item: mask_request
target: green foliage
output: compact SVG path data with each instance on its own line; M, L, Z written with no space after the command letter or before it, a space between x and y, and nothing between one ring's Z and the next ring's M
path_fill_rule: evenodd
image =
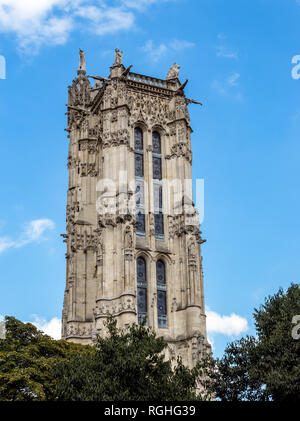
M60 360L66 360L74 353L79 354L89 352L89 347L83 347L82 345L72 344L62 340L56 341L45 335L30 323L23 323L12 317L6 317L6 339L0 339L0 401L7 400L11 401L22 400L46 400L51 398L55 383L55 379L53 376L53 366Z
M39 331L29 323L25 324L11 317L6 317L6 339L0 340L0 400L41 400L102 401L129 400L170 401L208 400L213 397L225 401L238 401L242 400L263 401L272 400L280 402L300 401L300 340L292 339L292 320L295 315L300 314L300 286L292 284L286 293L281 289L274 295L268 297L260 308L255 310L254 315L257 337L249 336L228 345L222 358L215 361L208 355L194 369L189 369L183 365L180 359L176 361L164 361L164 351L167 346L165 341L144 325L133 325L123 330L117 328L116 320L110 318L107 322L108 335L104 338L98 336L96 346L86 346L60 341L56 341Z
M57 380L55 392L56 399L67 400L116 401L114 400L128 401L132 400L143 401L194 400L201 399L200 395L196 396L196 387L199 381L199 374L201 374L199 367L190 370L184 366L179 359L172 369L172 362L164 360L163 351L168 344L161 338L157 338L154 332L144 326L131 325L127 330L118 329L115 320L109 319L107 323L108 336L104 338L98 337L96 351L92 356L82 355L75 355L68 361L60 362L56 367L55 376Z
M292 336L292 320L294 315L300 315L300 289L299 285L292 284L285 294L281 288L276 294L265 299L265 303L254 311L254 315L257 337L248 336L227 346L223 358L215 362L215 369L210 371L212 382L210 385L216 397L224 401L251 400L265 401L270 400L280 402L300 400L300 340L295 340Z

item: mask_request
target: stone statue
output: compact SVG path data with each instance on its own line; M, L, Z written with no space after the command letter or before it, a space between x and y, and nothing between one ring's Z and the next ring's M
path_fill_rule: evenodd
M125 237L125 249L131 249L133 246L133 241L131 231L129 227L126 228Z
M77 70L84 71L85 73L86 69L85 59L85 55L83 51L83 50L79 49L79 58L80 56L79 65L79 69Z
M121 65L122 63L122 58L123 52L121 51L117 48L115 50L115 60L114 65Z
M167 75L167 80L177 78L179 77L179 72L180 66L178 64L174 63L170 68Z
M191 240L189 244L188 251L189 256L191 257L195 257L196 253L195 246L195 244L193 240Z

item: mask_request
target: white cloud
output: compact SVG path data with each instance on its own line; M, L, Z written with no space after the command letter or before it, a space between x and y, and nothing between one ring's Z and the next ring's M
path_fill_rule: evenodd
M6 237L0 237L0 253L9 248L14 247L15 243L13 241Z
M208 334L217 333L223 334L227 336L237 336L244 332L248 331L248 323L246 319L240 316L233 313L229 316L223 316L211 310L206 310L207 320L207 328Z
M103 2L103 7L97 7L93 5L88 5L84 4L74 9L74 17L79 17L84 20L84 25L87 24L86 20L90 21L88 24L89 31L94 33L98 35L102 35L106 34L113 33L123 30L128 30L133 27L134 23L134 14L129 10L122 7L106 7Z
M148 40L144 46L142 48L143 51L148 54L151 60L155 62L156 62L166 53L168 49L166 45L164 44L160 44L159 46L155 47L152 40Z
M240 74L238 73L233 73L227 80L228 84L231 86L237 86L239 78L240 78Z
M0 0L0 33L11 33L16 36L20 49L27 53L36 53L42 44L55 45L65 44L71 33L76 30L89 31L98 35L112 34L124 30L128 30L134 27L135 17L135 13L144 11L148 7L155 3L159 4L162 0L119 0L114 6L110 0ZM163 0L165 1L175 1L173 0Z
M230 48L224 44L227 39L227 36L221 33L216 37L220 40L220 44L221 43L216 49L216 56L218 57L230 59L238 59L238 51L239 50Z
M239 84L240 74L236 72L235 72L225 78L213 80L212 85L212 87L218 94L231 97L239 101L243 101L243 97L242 94L239 89Z
M66 6L71 0L6 0L0 0L0 32L9 32L14 33L17 37L20 48L24 50L31 47L36 51L42 43L57 44L64 44L73 25L72 18L65 14L61 14ZM58 16L54 16L54 11L59 12Z
M143 11L144 10L148 7L156 3L157 4L164 2L173 2L177 0L121 0L122 4L129 8L136 9L139 11Z
M49 219L37 219L39 220L34 220L28 223L26 228L24 241L29 242L38 241L41 237L45 230L49 229L53 229L55 225L53 221Z
M61 339L61 321L59 318L55 317L48 321L43 318L38 317L37 315L33 315L34 321L29 323L31 323L37 327L38 329L42 331L46 334L50 336L54 339Z
M53 229L55 225L53 221L49 219L39 219L31 221L25 225L25 228L19 239L13 240L8 237L0 237L0 253L7 249L12 248L19 248L31 243L35 242L39 242L42 238L43 233L47 230Z
M154 44L152 40L148 40L144 46L142 47L142 51L143 51L148 54L148 55L153 62L156 62L160 60L167 52L174 51L180 51L184 49L191 48L195 46L195 44L191 42L184 40L180 40L174 39L167 43L162 43L156 46Z
M233 51L224 46L219 46L217 47L217 51L216 53L217 57L220 57L232 59L237 59L238 57L238 53L237 51Z
M187 41L183 40L179 40L175 39L176 40L171 41L169 45L171 49L178 51L188 48L194 47L195 45L194 43Z

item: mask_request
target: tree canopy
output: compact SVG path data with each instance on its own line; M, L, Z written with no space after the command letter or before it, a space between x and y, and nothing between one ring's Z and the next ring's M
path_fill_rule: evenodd
M12 317L6 317L6 339L0 339L0 400L20 400L123 401L178 401L215 399L226 401L238 401L243 400L288 402L300 400L300 339L291 332L296 328L292 322L295 316L300 315L300 286L292 284L285 293L281 288L275 295L266 298L264 304L254 311L254 317L256 336L248 336L228 345L221 359L213 360L209 355L192 369L185 367L180 359L169 361L164 359L164 353L167 343L144 325L132 325L125 329L118 329L116 319L110 318L107 322L108 334L104 337L98 337L95 345L91 346L75 344L61 340L57 341L44 334L30 323L23 323ZM300 334L300 320L298 329Z
M53 368L58 362L69 358L74 353L79 356L81 353L88 354L92 353L92 348L88 346L84 346L68 342L61 340L57 341L39 331L35 326L29 323L24 323L12 317L5 317L6 331L6 335L5 339L0 339L0 400L18 401L21 400L43 400L52 399L54 386L56 381L53 375Z
M165 361L163 351L168 344L162 338L158 338L152 330L142 325L132 325L126 329L118 329L114 318L107 321L108 334L106 338L98 337L95 352L91 357L83 354L74 356L68 361L62 361L56 367L55 376L57 380L55 394L57 399L64 400L106 400L111 401L120 400L127 401L131 400L140 401L197 400L202 399L202 395L196 393L201 371L199 367L190 370L182 364L180 359L175 362Z
M196 392L201 382L201 370L200 366L190 369L184 366L179 358L177 361L165 361L163 351L168 345L162 338L158 338L152 330L143 325L139 326L133 325L124 330L117 328L116 321L111 318L107 321L108 335L104 338L98 337L96 345L92 346L86 346L70 343L62 340L57 341L39 331L36 327L29 323L23 323L11 317L6 317L6 338L0 341L0 400L51 400L92 401L137 400L141 401L152 400L196 400L203 399L205 391L201 394Z
M222 358L215 361L214 369L210 371L212 382L211 386L217 399L226 401L251 400L267 401L271 400L279 402L300 401L300 340L295 339L292 335L293 325L292 321L295 315L300 315L300 285L292 284L285 293L282 288L275 294L266 298L264 303L259 308L254 310L254 317L256 332L256 336L248 336L228 345Z

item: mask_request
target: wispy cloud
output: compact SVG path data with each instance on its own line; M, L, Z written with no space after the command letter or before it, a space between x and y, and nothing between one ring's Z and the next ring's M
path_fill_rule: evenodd
M230 59L238 59L238 51L236 48L228 47L226 40L227 40L227 36L223 34L218 34L217 38L219 39L220 43L221 44L216 47L216 56L218 57Z
M83 5L79 7L74 10L74 18L79 17L84 21L82 26L86 26L86 21L89 21L89 25L88 30L93 33L98 35L102 35L109 34L117 32L124 30L128 30L133 27L135 19L134 14L129 10L122 7L110 7L106 6L101 8L100 7Z
M148 40L145 45L141 48L148 56L153 62L157 62L158 61L165 55L169 52L176 51L180 51L185 49L194 47L195 45L194 43L184 40L182 40L174 39L166 43L162 43L158 45L154 45L153 41L152 40Z
M154 46L153 42L152 40L148 40L144 46L142 47L142 51L144 51L149 56L152 61L157 62L168 50L168 48L165 43L164 45L163 43L158 45L159 46Z
M194 47L196 45L192 42L191 42L184 40L179 40L175 39L169 43L170 48L176 51L180 51L185 49Z
M53 229L55 225L53 221L49 219L39 219L28 222L25 226L23 232L17 240L14 240L9 237L0 237L0 253L10 248L19 248L25 246L30 243L37 242L41 241L43 233L47 230Z
M243 96L239 88L240 73L234 72L232 74L225 78L219 79L214 79L212 83L212 87L218 94L231 97L239 101L243 101Z
M225 34L221 33L220 32L217 36L218 39L223 40L227 39L227 36Z
M159 4L162 0L120 0L114 4L109 0L0 0L0 33L11 33L16 36L20 50L27 53L37 53L42 45L60 45L66 43L71 33L76 30L89 31L97 35L112 34L121 31L133 29L135 22L135 13L141 12L155 3ZM165 1L176 1L174 0L163 0Z
M154 4L158 4L164 2L164 3L169 2L173 2L178 0L121 0L122 4L127 7L141 11L145 10L148 7Z
M47 320L36 315L32 315L33 321L29 323L31 323L36 326L39 330L43 331L46 334L50 336L54 339L61 339L61 319L55 317L48 321Z
M219 333L228 336L237 336L244 332L245 332L249 329L247 320L240 316L233 313L229 316L222 315L210 310L206 310L207 320L207 330L208 334Z
M238 73L233 73L232 75L228 77L227 81L229 86L236 86L238 85L238 81L240 78L240 74Z
M237 59L238 57L238 52L233 50L230 50L229 48L222 45L223 46L218 46L217 49L216 53L217 57L221 57L231 59Z

